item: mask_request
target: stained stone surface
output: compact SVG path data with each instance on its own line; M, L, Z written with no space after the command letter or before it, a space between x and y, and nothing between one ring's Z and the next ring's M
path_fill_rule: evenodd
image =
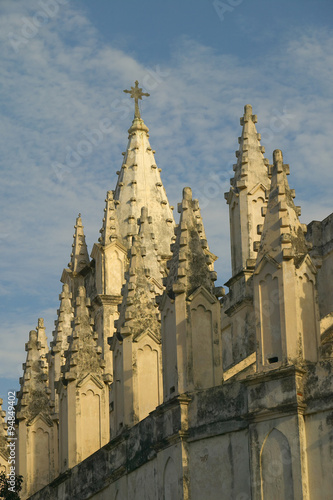
M283 163L282 150L275 149L271 166L265 158L251 105L246 105L241 120L242 128L230 190L226 195L230 218L232 273L225 290L215 286L214 255L209 249L198 201L193 199L191 188L185 187L178 207L179 222L176 226L149 140L149 131L139 113L138 102L144 95L137 82L128 92L134 100L135 112L115 188L107 190L99 238L88 255L81 214L77 217L69 265L63 270L59 309L49 350L42 318L29 336L17 404L18 472L24 476L23 499L45 500L68 499L124 500L143 499L229 500L332 499L333 480L333 215L305 226L300 221L300 207L294 204L295 193L286 179L293 167ZM0 406L0 471L8 467L5 444L6 424ZM224 248L218 254L224 259Z

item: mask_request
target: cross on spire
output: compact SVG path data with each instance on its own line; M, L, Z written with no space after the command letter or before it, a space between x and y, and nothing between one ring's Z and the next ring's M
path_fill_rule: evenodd
M142 92L142 88L137 87L139 83L136 79L135 83L135 87L131 87L131 90L124 90L125 93L127 93L131 94L131 98L134 98L135 102L135 111L134 118L136 118L140 119L140 113L138 103L139 98L141 100L143 95L144 96L151 96L149 95L151 94Z

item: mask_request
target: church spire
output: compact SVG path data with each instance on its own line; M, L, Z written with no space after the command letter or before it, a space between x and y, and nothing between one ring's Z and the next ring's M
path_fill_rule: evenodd
M121 235L123 242L127 248L131 247L133 237L138 231L137 221L140 216L142 207L147 207L150 214L158 248L158 252L162 259L167 259L170 255L170 243L173 235L174 221L172 209L169 204L160 176L161 169L158 169L155 161L154 154L149 142L149 130L140 116L137 107L138 101L144 93L132 87L131 97L135 99L136 107L134 119L129 130L129 139L121 169L118 173L118 180L114 195L114 202Z
M243 190L249 181L253 183L254 181L261 182L263 176L267 176L267 166L269 162L263 155L265 152L265 148L260 144L261 136L256 130L257 116L252 113L252 106L248 104L244 106L244 115L240 119L240 123L242 127L242 133L238 140L239 144L239 148L236 152L237 162L234 166L234 178L233 187L237 187Z
M106 200L105 198L106 205L104 209L104 213L102 229L100 230L101 236L98 241L104 246L106 246L110 243L118 239L120 234L117 216L115 209L114 196L114 191L107 191Z
M65 350L67 350L68 346L68 337L71 333L71 325L73 317L72 294L70 293L68 284L63 284L61 294L59 295L60 305L58 312L58 318L55 323L56 323L56 327L54 333L53 331L54 336L51 345L53 353L61 353L62 356Z
M274 368L283 364L294 364L305 360L316 361L318 356L318 347L320 343L320 335L318 306L316 296L316 269L308 253L308 249L304 234L308 228L299 222L300 208L295 206L293 200L295 196L294 190L290 189L287 179L289 172L289 165L284 164L281 150L275 150L273 154L273 166L269 168L272 174L270 191L264 224L258 226L258 233L262 234L260 243L256 241L254 248L258 253L254 274L254 301L256 321L257 366L259 370Z
M303 259L308 252L307 244L304 234L307 230L306 225L300 223L298 218L301 212L300 207L296 207L293 201L295 194L294 190L290 189L287 177L290 174L289 165L283 163L283 156L281 150L275 150L273 154L273 166L269 166L272 174L270 191L264 225L258 227L258 234L262 233L260 245L258 241L254 243L254 250L259 251L258 260L259 263L261 256L268 254L278 262L280 262L284 259L294 258L296 264Z
M78 290L78 295L76 298L76 302L74 324L73 334L70 340L66 355L67 359L65 364L62 368L66 380L81 380L86 374L91 373L102 376L104 371L104 366L103 361L100 356L102 351L97 345L97 339L98 335L93 331L93 321L90 316L89 310L90 304L90 299L86 297L86 290L82 285Z
M220 335L220 321L221 311L220 304L215 294L220 292L214 287L214 282L217 278L216 273L213 269L213 264L216 258L209 250L205 237L200 214L198 200L192 200L192 190L187 186L183 190L183 200L177 207L180 214L180 222L175 229L176 241L172 245L173 256L168 263L169 273L165 281L166 288L160 301L162 342L163 350L164 396L165 400L172 398L177 395L199 388L207 388L222 383L222 353Z
M48 348L43 319L39 317L37 329L29 332L29 340L26 344L26 348L27 354L26 361L23 365L24 374L20 379L21 388L17 395L18 399L18 412L18 418L22 415L31 419L40 413L50 413L49 400L48 376L49 370L49 366L47 357L48 353Z
M72 304L72 295L69 290L69 286L66 282L63 286L61 294L59 295L60 305L58 312L58 317L55 323L55 330L53 333L53 340L51 343L50 370L50 381L51 397L55 405L55 411L58 411L58 397L56 391L56 387L61 375L61 368L65 362L65 353L68 348L68 339L72 332L73 309Z
M169 292L180 289L190 295L198 286L203 286L212 294L214 290L214 282L216 279L216 273L213 269L213 262L217 259L209 250L203 227L198 200L192 200L192 188L186 187L183 191L183 199L177 208L181 215L179 225L175 228L176 242L172 245L173 251L173 257L168 263L169 273L166 279L166 287Z
M254 268L256 256L253 249L253 243L256 238L256 226L263 223L261 209L266 205L268 192L270 183L267 169L268 161L263 155L265 149L260 143L261 136L257 132L256 128L257 116L252 114L252 106L248 104L244 107L244 114L240 121L242 128L242 133L238 140L240 148L236 152L237 162L233 167L235 176L230 180L231 186L230 191L224 195L229 205L230 225L231 242L232 276L237 275L240 271Z
M89 265L89 258L84 232L84 227L82 224L81 214L79 214L76 220L75 228L75 232L73 236L73 242L72 247L71 260L68 265L73 273L77 273L83 269L87 265Z

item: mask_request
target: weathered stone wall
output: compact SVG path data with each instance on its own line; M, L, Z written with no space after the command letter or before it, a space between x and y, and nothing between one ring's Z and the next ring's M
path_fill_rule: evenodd
M96 500L183 499L199 500L204 497L214 500L277 498L289 499L329 500L333 486L333 408L330 391L333 381L333 372L331 360L316 364L310 364L302 369L289 368L263 374L252 375L239 382L232 379L223 385L176 398L160 406L146 418L130 429L124 431L116 438L78 465L64 473L44 489L32 496L30 500L83 499L92 498Z
M202 498L213 499L227 498L231 499L242 498L251 498L251 489L249 464L248 433L247 429L239 432L232 432L211 438L198 440L189 445L190 461L190 470L191 500L201 500Z
M77 219L71 261L61 277L64 285L54 339L48 352L44 327L40 321L36 332L32 331L19 397L19 469L27 479L23 498L45 485L31 500L79 499L120 500L198 500L204 498L211 500L327 500L333 489L333 214L323 221L309 224L307 239L313 246L310 256L304 234L307 228L299 222L300 208L294 205L295 193L287 181L290 170L279 149L273 152L273 166L265 159L251 106L246 104L241 122L243 129L230 191L225 195L230 208L232 271L227 296L221 287L215 287L214 254L209 250L198 202L192 198L191 188L184 188L182 202L177 205L181 220L176 227L148 139L148 129L137 113L129 131L129 140L115 191L108 191L101 235L89 259L80 215ZM60 476L56 477L59 450Z

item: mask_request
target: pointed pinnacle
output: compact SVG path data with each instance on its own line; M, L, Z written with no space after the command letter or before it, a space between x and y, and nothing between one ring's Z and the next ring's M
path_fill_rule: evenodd
M76 273L82 270L86 266L90 263L88 252L85 240L84 230L84 226L82 224L81 215L80 213L76 219L75 230L73 237L73 245L72 243L73 250L71 254L71 260L69 266L72 272Z
M111 242L115 240L120 239L120 236L118 224L118 220L115 208L114 193L113 191L107 191L106 197L105 201L106 203L104 210L104 214L102 228L100 231L101 235L99 241L103 246L107 246Z
M283 155L281 150L275 150L273 154L273 162L270 195L269 195L267 209L263 226L258 228L258 234L262 233L260 244L255 242L255 251L259 251L257 262L259 262L264 254L269 254L278 261L294 258L295 264L302 260L308 251L304 234L306 227L300 223L298 218L299 210L295 205L293 201L294 196L294 190L290 189L287 177L289 173L289 165L283 164Z
M209 251L206 239L202 237L204 231L201 216L199 223L197 216L199 208L198 200L192 200L192 189L186 186L183 190L183 198L178 207L180 214L180 221L175 230L176 240L172 247L173 256L167 264L170 270L166 283L167 290L182 293L191 293L200 286L204 286L208 291L212 291L214 287L213 283L216 279L216 274L213 270L213 262L215 258Z
M257 132L255 124L257 121L257 116L252 114L252 106L248 104L244 108L244 115L240 118L240 122L243 127L241 137L239 137L239 148L235 153L237 158L237 162L233 168L235 173L230 182L232 186L231 191L238 191L246 188L250 189L260 182L265 186L269 187L269 181L267 169L268 160L263 155L265 148L260 143L260 136ZM229 204L230 200L229 193L224 196Z

